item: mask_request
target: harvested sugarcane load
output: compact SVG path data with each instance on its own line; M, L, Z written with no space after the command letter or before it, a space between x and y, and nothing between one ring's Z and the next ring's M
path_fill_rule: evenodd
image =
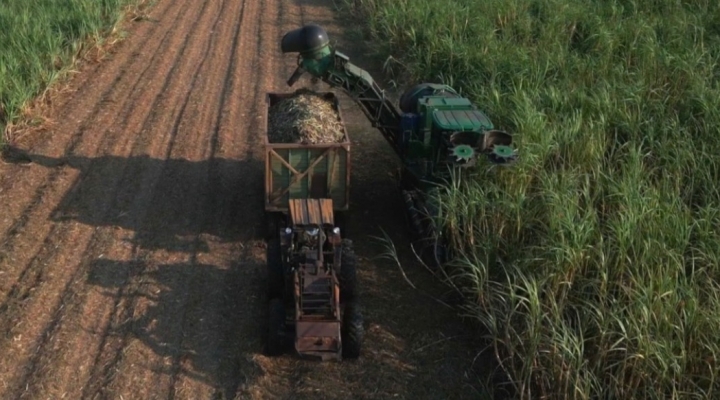
M308 89L300 89L288 97L284 98L270 107L268 117L268 138L271 143L327 144L328 143L342 143L345 138L345 132L333 99L324 94L314 92Z

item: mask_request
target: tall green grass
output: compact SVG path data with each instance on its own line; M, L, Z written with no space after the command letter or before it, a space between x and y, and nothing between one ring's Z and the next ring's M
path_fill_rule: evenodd
M82 45L89 41L99 46L120 20L127 5L141 2L137 0L0 0L0 132L6 123L16 121L27 102L39 95L62 74L64 68L72 63Z
M519 398L586 399L661 399L720 398L720 70L720 2L708 0L355 0L353 4L368 16L370 31L381 53L398 57L410 79L442 81L460 89L490 115L499 127L515 133L522 160L510 170L481 165L473 176L456 182L441 192L442 220L458 257L449 267L454 281L473 299L467 313L483 324L510 384Z

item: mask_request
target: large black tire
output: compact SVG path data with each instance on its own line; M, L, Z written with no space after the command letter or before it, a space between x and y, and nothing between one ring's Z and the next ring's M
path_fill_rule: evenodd
M349 237L348 231L349 219L349 211L335 211L334 214L335 226L339 227L341 231L341 237Z
M341 331L342 349L342 354L343 358L352 359L357 359L360 355L364 334L363 317L360 309L357 303L350 303L345 306Z
M266 239L272 239L278 236L278 233L282 219L280 214L276 212L269 212L265 211L265 230L264 234Z
M283 354L285 347L285 339L284 335L285 323L285 310L283 301L278 298L272 298L269 303L269 314L266 352L268 356L277 356Z
M284 268L283 268L280 242L278 237L269 239L266 252L267 275L268 283L268 299L283 298L285 289L285 283Z
M357 258L353 248L352 240L348 239L342 239L342 247L341 266L338 279L340 284L340 302L344 304L352 302L356 299L357 293Z

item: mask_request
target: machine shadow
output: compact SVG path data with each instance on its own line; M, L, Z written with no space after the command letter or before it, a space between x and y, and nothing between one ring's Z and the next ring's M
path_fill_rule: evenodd
M257 160L210 159L196 162L182 159L157 159L146 156L125 157L107 156L93 158L72 156L59 159L36 155L28 155L34 164L48 167L69 166L80 171L80 175L56 207L51 216L52 221L74 221L96 227L120 227L134 232L132 245L148 250L188 251L198 246L182 238L206 234L223 241L244 241L258 237L263 215L263 164Z
M248 274L247 269L256 270L252 265L236 263L226 270L213 265L189 263L179 263L149 266L141 262L98 259L92 264L86 283L104 289L103 294L122 304L128 304L130 311L128 317L112 325L108 335L138 341L163 360L147 366L157 374L169 376L171 381L188 380L199 382L214 388L213 398L232 400L238 387L259 373L259 368L252 359L242 355L257 353L262 349L260 341L262 325L255 322L266 318L262 304L262 274Z
M95 227L123 228L131 234L123 237L140 254L131 260L95 259L87 276L87 284L103 288L103 292L113 304L126 304L125 319L111 323L109 336L138 340L160 358L172 362L148 366L157 373L203 383L215 389L215 398L233 398L238 387L259 373L257 365L248 354L262 353L263 324L256 323L265 319L264 289L265 283L264 265L255 242L261 235L263 224L263 163L257 160L212 159L199 161L180 159L158 159L147 156L122 157L112 156L91 157L73 156L54 158L11 148L3 158L7 162L30 164L52 169L71 168L79 171L79 175L52 212L50 219L55 222L73 221Z

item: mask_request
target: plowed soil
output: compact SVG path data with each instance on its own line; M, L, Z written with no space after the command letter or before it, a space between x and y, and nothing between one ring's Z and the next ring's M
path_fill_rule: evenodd
M352 216L349 230L361 260L360 271L367 334L362 359L340 363L304 362L291 354L271 359L262 354L266 314L263 224L263 157L259 123L266 91L291 91L303 86L329 90L304 78L290 90L284 82L294 69L295 57L279 53L281 34L309 22L320 23L362 65L334 12L331 0L159 0L145 19L128 23L128 36L101 62L83 64L43 117L49 122L36 131L18 136L12 146L28 154L32 163L4 161L0 170L0 399L153 399L478 398L480 381L472 332L461 325L454 312L407 284L396 264L374 258L385 249L370 237L386 230L401 250L407 247L400 197L391 174L396 159L378 132L372 128L348 97L340 97L353 141ZM442 290L421 267L406 263L408 277L418 286L439 296Z

